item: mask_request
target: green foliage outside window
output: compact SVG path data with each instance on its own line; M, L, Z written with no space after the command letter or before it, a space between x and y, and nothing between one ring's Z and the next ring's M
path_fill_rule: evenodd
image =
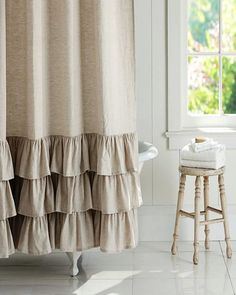
M225 114L236 114L236 18L235 20L236 10L236 0L193 0L189 0L189 20L188 47L190 54L188 59L189 67L189 82L188 103L189 111L195 114L219 114L219 56L217 55L219 51L219 29L220 1L221 1L222 13L222 49L223 53L233 53L235 56L225 54L222 59L222 108ZM204 54L200 56L191 56L191 52ZM205 52L214 54L213 55L204 56Z

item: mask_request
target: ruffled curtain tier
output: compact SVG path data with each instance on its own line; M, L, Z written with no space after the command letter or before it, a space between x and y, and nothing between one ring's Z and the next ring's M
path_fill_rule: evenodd
M6 142L0 142L0 155L6 155L0 161L0 175L1 179L0 186L0 235L4 241L4 245L0 252L0 256L5 257L14 252L14 247L22 252L38 255L50 253L55 248L66 252L83 250L99 246L103 252L116 252L128 248L135 247L137 240L137 215L136 210L142 203L138 171L137 150L138 145L136 133L113 136L107 136L95 134L85 134L74 137L52 136L34 140L18 137L8 137ZM10 218L11 230L8 223L8 218ZM8 183L12 177L11 185Z
M60 174L66 177L75 176L82 174L87 171L93 171L100 175L110 175L123 174L130 171L133 172L138 171L138 160L137 162L138 148L136 134L128 134L113 136L107 136L95 134L85 134L75 137L51 136L36 140L31 140L26 138L16 137L8 137L7 139L10 146L15 172L16 175L28 179L37 179L55 173Z
M14 254L15 250L12 234L9 223L8 219L4 220L0 220L0 239L1 243L0 258L6 258L10 256L8 255Z
M9 182L14 176L13 168L11 158L9 147L7 141L0 141L0 241L1 245L0 252L0 257L4 258L14 253L14 245L12 235L10 228L8 219L16 214L15 206Z

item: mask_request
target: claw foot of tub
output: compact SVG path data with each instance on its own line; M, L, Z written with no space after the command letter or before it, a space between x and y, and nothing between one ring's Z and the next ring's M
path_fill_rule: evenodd
M70 273L71 277L72 275L73 277L78 275L79 274L78 259L81 257L82 253L83 252L66 252L66 253L69 258L71 262Z

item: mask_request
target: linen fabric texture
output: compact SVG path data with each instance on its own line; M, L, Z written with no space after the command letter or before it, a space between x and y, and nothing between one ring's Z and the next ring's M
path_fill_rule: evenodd
M133 0L0 0L0 257L7 257L17 249L22 252L36 255L49 253L54 249L65 251L79 251L94 247L100 247L102 251L115 252L137 246L137 209L142 203L138 170L138 143L136 131L136 104L134 90L134 37Z

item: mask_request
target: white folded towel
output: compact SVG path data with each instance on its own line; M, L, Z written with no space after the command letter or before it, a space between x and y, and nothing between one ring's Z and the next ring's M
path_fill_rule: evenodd
M193 140L192 138L191 145L194 152L200 152L210 150L216 148L218 146L218 142L214 141L212 138L206 138L206 141L200 143L196 143L194 138Z
M180 152L180 165L184 166L200 168L217 169L222 168L225 164L225 146L221 144L219 144L210 139L209 139L207 145L206 143L204 147L199 148L199 145L202 145L206 142L202 143L196 143L192 141L192 142L184 147ZM197 152L195 151L197 148Z
M183 166L197 168L214 169L218 169L224 166L225 166L225 160L221 159L220 159L216 161L195 161L180 159L180 165Z
M180 155L181 159L197 161L208 161L212 162L213 161L217 161L217 159L225 159L225 146L221 144L216 145L214 148L214 149L198 152L194 152L194 151L191 144L188 144L181 150Z

